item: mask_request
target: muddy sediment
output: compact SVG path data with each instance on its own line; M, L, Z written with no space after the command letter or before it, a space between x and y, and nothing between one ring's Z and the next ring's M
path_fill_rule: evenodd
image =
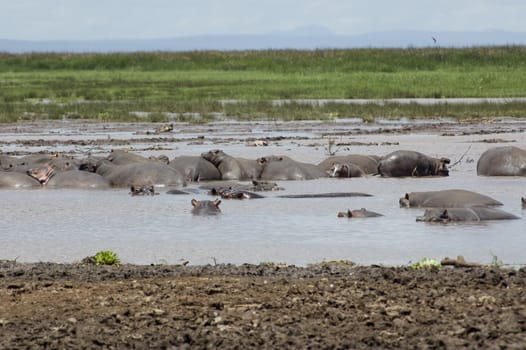
M494 267L449 268L414 270L408 267L355 266L347 262L329 262L303 267L268 264L253 265L177 266L161 265L149 266L127 265L104 267L92 265L44 263L24 264L3 260L0 267L0 348L226 348L357 348L443 349L448 348L497 348L520 349L526 344L526 269L513 270Z

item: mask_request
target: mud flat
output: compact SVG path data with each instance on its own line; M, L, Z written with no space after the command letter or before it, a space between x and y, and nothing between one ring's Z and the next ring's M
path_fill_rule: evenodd
M524 303L526 280L526 269L512 270L487 267L427 269L413 270L407 267L353 266L346 262L329 262L302 267L268 264L250 265L182 266L164 265L150 266L124 265L116 267L104 267L89 265L41 263L23 264L10 261L0 261L0 348L66 348L70 349L91 348L254 348L261 349L290 348L347 348L360 349L395 348L408 349L493 348L523 349L526 342L526 307Z

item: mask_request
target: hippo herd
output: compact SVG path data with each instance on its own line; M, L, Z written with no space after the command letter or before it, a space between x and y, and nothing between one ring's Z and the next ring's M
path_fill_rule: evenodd
M0 188L61 188L104 189L116 187L128 187L132 196L157 194L156 187L167 187L170 194L187 193L180 190L190 182L217 181L253 181L248 185L218 188L209 188L211 194L227 199L263 198L255 192L283 189L271 181L306 180L327 177L358 177L376 175L384 177L403 177L448 176L450 159L431 157L416 151L408 150L398 150L382 157L354 154L329 157L318 164L299 162L287 156L273 155L252 159L233 157L220 150L211 150L198 156L179 156L172 160L165 156L147 158L140 155L124 151L113 151L106 157L90 156L80 159L58 154L45 153L16 157L0 154ZM473 221L517 218L496 208L500 203L486 196L463 190L447 190L434 192L407 193L400 201L401 207L415 207L428 208L419 221ZM485 176L526 176L526 151L517 147L497 147L486 150L480 157L477 164L477 174ZM191 203L195 215L220 213L219 205L221 201L198 201L194 199ZM338 217L373 217L382 215L362 208L339 213ZM368 195L357 193L330 193L316 195L320 197L355 196ZM523 208L526 207L526 198L521 198Z

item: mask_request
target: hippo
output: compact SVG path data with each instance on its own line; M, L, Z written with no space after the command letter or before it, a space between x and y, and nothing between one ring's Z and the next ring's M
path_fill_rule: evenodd
M334 164L351 164L361 169L363 173L369 175L376 174L378 170L378 164L380 157L369 155L350 154L343 156L332 156L327 158L318 164L318 166L322 171L326 172L330 171Z
M358 166L352 163L335 163L328 172L329 177L338 177L342 178L357 177L361 177L365 176L364 171Z
M13 167L15 167L18 161L19 160L15 157L10 156L6 155L0 154L0 171L4 170L4 171L8 170L12 170Z
M111 162L116 165L124 165L134 163L138 163L149 162L152 160L137 154L125 151L119 150L112 150L112 152L108 155L106 159L107 159Z
M47 188L68 188L91 189L107 189L111 187L108 181L98 174L79 170L75 170L61 171L57 170L56 165L46 165L28 170L28 175L34 178Z
M27 171L33 168L46 165L53 165L57 170L62 171L70 170L74 169L78 169L79 164L78 160L71 157L62 155L58 153L51 154L49 153L37 154L31 154L26 156L19 159L13 164L9 165L10 169L9 170L27 173Z
M40 184L45 185L54 174L55 176L56 167L53 165L48 164L43 166L34 168L27 170L27 174L37 180Z
M107 160L102 160L97 163L97 169L96 173L101 175L108 180L111 186L120 187L125 187L133 185L137 185L141 186L146 185L182 187L186 186L186 182L182 174L168 165L155 161L139 162L122 165L115 165L111 162Z
M217 199L213 201L208 200L198 201L195 199L191 199L191 203L193 207L192 212L193 215L217 215L221 213L219 206L221 202L221 200Z
M185 176L186 181L190 182L193 181L199 182L200 181L208 181L221 180L222 177L221 174L214 164L200 156L179 156L169 162L169 166L173 167L175 169Z
M410 208L415 207L435 207L451 207L494 206L502 205L502 203L488 196L467 190L455 189L421 192L414 192L406 193L399 201L400 207Z
M482 153L477 163L477 175L482 176L526 176L526 150L513 146L503 146L499 147L491 148Z
M32 177L20 172L16 172L0 171L0 188L26 189L33 188L37 188L41 187L40 182Z
M211 150L200 155L202 157L212 163L220 172L222 180L250 180L259 178L262 170L262 165L256 161L242 158L235 158L225 153L221 150Z
M90 172L94 172L93 173L97 171L97 163L107 158L103 157L101 157L91 156L91 155L87 157L80 160L79 161L78 171L79 170Z
M521 197L522 209L526 209L526 197Z
M285 189L277 184L278 183L267 181L253 180L249 183L240 183L228 181L217 184L208 184L199 187L210 192L215 189L216 190L219 188L228 188L243 191L257 192L274 191L279 191Z
M362 208L361 209L357 209L353 210L348 209L347 212L338 212L337 217L357 218L374 217L378 217L383 216L382 214L367 210L368 209Z
M315 198L337 198L360 197L371 197L372 195L366 193L356 192L331 192L327 193L322 193L302 194L298 194L280 195L276 197L281 198L287 198L291 199L294 198L298 199Z
M296 161L286 156L269 156L258 158L257 161L263 168L260 177L263 180L309 180L328 176L319 167L313 164L305 163Z
M239 186L244 190L256 192L273 191L278 191L283 190L285 189L277 184L278 183L266 181L252 180L251 184L247 185L243 185Z
M416 221L433 222L447 223L450 222L474 222L490 220L497 220L518 219L518 217L512 214L496 208L483 207L473 206L475 207L457 208L434 208L426 209L423 216L417 217Z
M155 187L153 185L143 186L138 186L132 185L131 187L130 185L130 190L129 194L132 196L150 196L159 195L159 193L155 191Z
M234 187L215 187L211 189L210 194L215 196L219 196L224 199L253 199L264 198L264 197L256 193Z
M384 177L410 177L433 176L448 176L449 171L446 165L450 163L450 159L446 158L436 158L430 157L419 152L407 150L397 150L383 157L378 164L378 174Z

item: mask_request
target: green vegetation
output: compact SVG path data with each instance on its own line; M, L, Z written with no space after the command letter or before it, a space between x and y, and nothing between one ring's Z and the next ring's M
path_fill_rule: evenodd
M110 250L106 250L104 251L100 251L95 254L94 259L96 264L99 265L116 265L120 264L120 260L115 252L114 252Z
M435 268L441 268L442 266L440 262L432 258L422 258L419 262L412 264L411 267L412 269L416 269Z
M390 104L384 105L349 105L334 103L321 106L295 103L276 105L270 101L278 99L349 99L366 98L381 99L414 97L427 98L464 97L523 97L526 84L526 47L509 46L454 49L435 48L326 50L303 51L287 50L217 52L77 54L0 54L0 122L40 119L87 118L105 121L129 121L142 120L163 122L169 120L204 122L212 120L219 115L239 119L282 119L286 120L309 119L330 119L336 116L370 119L379 116L389 118L407 117L412 118L447 116L465 118L484 116L524 116L525 103L464 105L441 105L429 106ZM225 100L241 100L243 103L221 103Z

